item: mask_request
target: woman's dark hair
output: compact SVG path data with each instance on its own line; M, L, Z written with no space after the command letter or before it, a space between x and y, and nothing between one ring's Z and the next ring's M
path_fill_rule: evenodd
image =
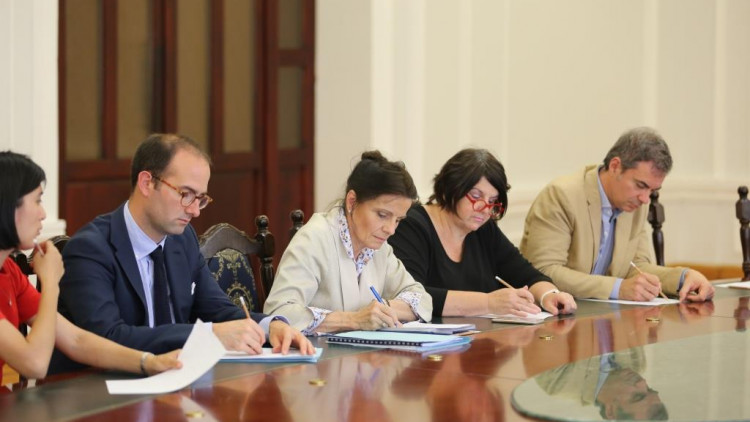
M16 248L20 242L15 223L15 210L22 205L22 198L40 186L46 179L44 171L27 156L9 151L0 152L0 250Z
M388 161L378 150L362 152L361 159L353 169L347 180L345 194L351 190L355 192L357 202L363 202L385 194L392 194L406 197L415 202L418 198L417 189L403 162Z
M445 163L434 179L433 195L429 199L428 204L435 202L442 208L455 214L457 204L479 181L482 177L486 178L493 187L498 190L498 202L503 203L503 209L497 219L502 218L508 207L508 200L507 193L510 188L503 165L486 149L467 148L458 152Z

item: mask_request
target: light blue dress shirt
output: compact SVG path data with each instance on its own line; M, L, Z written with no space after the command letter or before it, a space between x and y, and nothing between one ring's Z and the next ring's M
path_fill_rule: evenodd
M604 191L599 175L597 175L598 188L600 194L602 207L601 210L601 235L599 251L591 274L600 275L605 275L611 263L614 245L614 238L617 218L622 212L622 210L614 209ZM618 299L620 286L623 280L622 278L617 278L610 294L610 299Z
M147 308L149 327L154 327L153 296L153 281L154 279L153 262L150 255L159 245L163 250L166 240L166 236L158 243L154 242L151 238L147 236L135 221L129 210L129 200L124 207L124 218L129 238L132 246L144 289ZM170 300L170 312L172 323L174 323L174 316Z
M160 245L163 249L167 239L166 235L159 243L154 242L151 238L147 236L135 221L129 210L129 201L125 204L124 211L124 216L126 227L135 256L144 290L146 299L149 327L154 327L153 298L153 262L149 254ZM267 338L269 331L269 326L272 321L278 319L288 323L285 317L278 316L269 316L262 319L259 323ZM171 301L170 303L170 313L173 324L174 322L174 315ZM206 322L207 328L212 329L212 322Z
M600 177L597 174L598 187L601 199L602 206L601 213L602 222L600 246L598 254L591 274L600 275L605 275L611 263L614 245L614 237L617 217L622 213L622 210L612 208L611 204L603 189ZM610 294L609 299L615 300L619 298L619 291L623 278L617 278ZM682 272L678 285L678 293L682 286L687 272L687 269ZM599 169L604 167L600 165Z

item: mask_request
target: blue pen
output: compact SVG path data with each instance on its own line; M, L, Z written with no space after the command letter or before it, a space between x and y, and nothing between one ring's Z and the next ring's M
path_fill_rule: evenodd
M378 302L382 304L385 304L384 300L382 298L379 294L374 287L375 286L370 286L370 289Z

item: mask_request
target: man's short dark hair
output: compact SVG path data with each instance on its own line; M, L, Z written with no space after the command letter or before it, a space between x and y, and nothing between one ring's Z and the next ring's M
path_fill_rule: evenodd
M156 133L148 136L137 148L132 161L131 172L131 189L135 189L138 179L139 172L147 171L156 177L161 177L164 171L168 166L178 150L185 149L190 150L203 157L211 165L210 157L204 153L199 144L189 137L177 134L168 134Z
M622 171L638 166L638 162L652 162L655 168L666 175L672 169L672 158L668 146L664 140L654 129L646 127L638 127L624 132L609 151L604 159L604 165L605 169L609 169L609 164L612 158L619 157L622 164Z
M9 151L0 152L0 250L16 248L20 242L15 221L15 210L22 205L22 198L40 186L46 179L43 169L35 163L27 156Z

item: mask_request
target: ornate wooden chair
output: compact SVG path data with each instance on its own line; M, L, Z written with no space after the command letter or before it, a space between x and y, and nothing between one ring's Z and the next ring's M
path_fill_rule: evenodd
M292 225L289 231L289 239L291 240L304 224L304 212L300 209L294 209L290 214L290 218L292 222Z
M665 266L664 253L664 236L661 229L665 218L663 205L658 202L659 192L655 191L650 194L650 201L648 215L648 220L653 229L652 236L652 240L654 247L657 265Z
M254 218L258 233L252 238L244 232L227 223L219 223L209 228L199 239L200 248L209 268L217 282L235 304L241 306L239 297L243 296L251 311L261 312L268 293L273 283L274 271L272 262L275 249L275 241L273 236L268 230L268 219L264 214ZM255 255L260 262L259 267L260 278L256 277L251 259Z
M739 198L736 204L736 216L740 223L740 239L741 243L743 260L742 259L743 281L750 281L750 200L748 200L748 190L747 186L740 186L738 189Z

